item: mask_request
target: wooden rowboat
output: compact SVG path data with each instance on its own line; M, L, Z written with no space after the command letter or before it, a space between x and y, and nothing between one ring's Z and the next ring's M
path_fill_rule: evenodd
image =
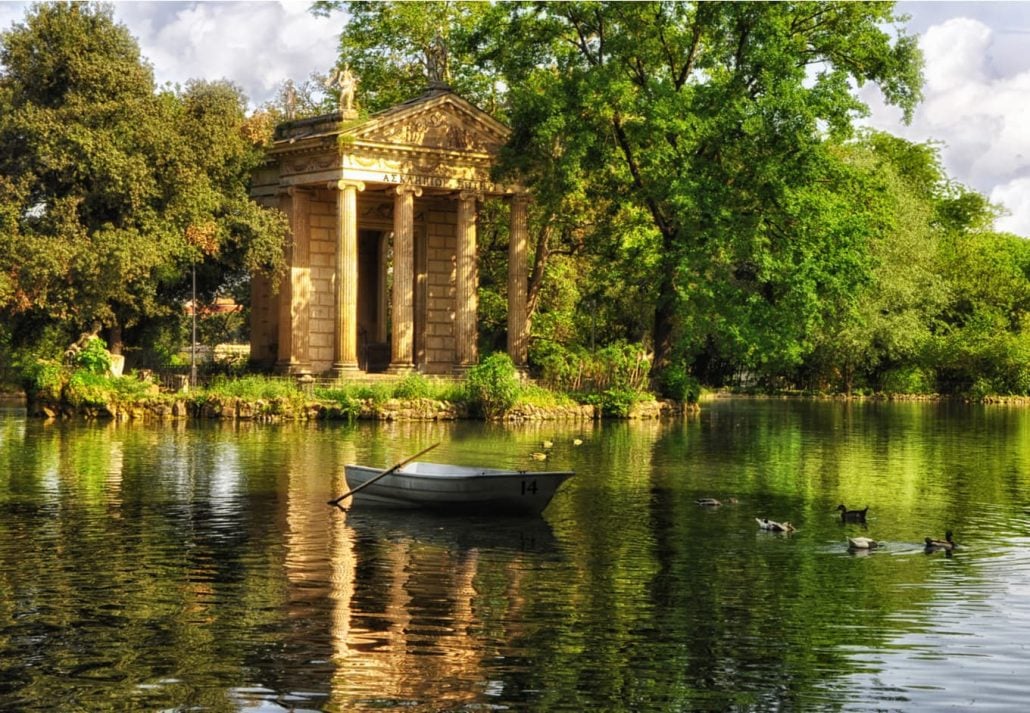
M399 508L417 508L468 512L482 514L504 513L515 514L539 514L547 506L560 485L575 473L568 471L517 471L413 461L372 482L384 472L378 468L349 464L344 467L348 485L353 490L353 503Z

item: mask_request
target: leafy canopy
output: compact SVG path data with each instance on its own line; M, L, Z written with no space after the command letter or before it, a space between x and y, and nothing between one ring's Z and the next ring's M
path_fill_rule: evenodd
M191 82L184 90L155 90L152 72L126 28L114 22L111 7L77 3L34 5L23 22L0 34L0 229L0 310L13 345L30 344L52 326L66 335L94 322L120 329L179 312L186 279L194 262L206 266L213 285L228 273L255 268L275 269L281 260L285 220L248 200L248 173L262 159L260 149L248 139L244 100L238 89L226 83Z

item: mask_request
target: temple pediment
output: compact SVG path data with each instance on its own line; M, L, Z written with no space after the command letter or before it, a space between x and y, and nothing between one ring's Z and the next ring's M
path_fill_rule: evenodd
M510 129L452 91L436 89L362 120L347 120L340 113L287 122L277 128L270 156L275 157L275 183L288 186L323 185L340 180L360 181L367 186L405 184L438 191L473 190L492 195L516 193L518 186L493 183L491 171L496 155L509 138ZM262 191L271 192L279 189L270 183Z
M507 139L509 129L459 96L449 93L429 95L395 107L345 131L360 143L388 144L400 148L419 148L492 154L497 152Z

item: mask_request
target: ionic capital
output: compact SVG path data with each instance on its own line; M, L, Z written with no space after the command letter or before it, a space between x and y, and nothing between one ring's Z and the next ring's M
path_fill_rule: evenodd
M481 191L465 190L461 190L454 194L450 194L452 198L462 201L481 201L484 199L484 195Z
M395 187L395 191L398 196L402 196L407 194L411 194L415 197L421 197L423 191L421 187L408 184L402 184Z
M354 180L341 179L339 180L328 182L326 187L330 190L337 190L342 191L347 188L352 187L359 191L365 191L365 182Z
M510 199L513 205L525 206L532 202L533 198L531 194L524 192L515 193L510 196Z

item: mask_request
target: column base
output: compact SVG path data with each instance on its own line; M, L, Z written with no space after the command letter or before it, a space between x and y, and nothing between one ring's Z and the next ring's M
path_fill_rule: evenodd
M362 372L356 363L345 363L335 362L330 369L331 376L338 378L345 376L352 376Z
M391 363L386 369L385 373L393 375L407 375L415 373L416 369L413 363Z
M299 362L277 362L273 368L274 373L280 375L298 376L309 375L312 373L310 364Z

